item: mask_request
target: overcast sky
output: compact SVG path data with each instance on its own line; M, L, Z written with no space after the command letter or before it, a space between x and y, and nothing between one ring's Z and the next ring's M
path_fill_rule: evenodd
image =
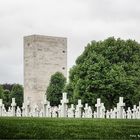
M103 40L106 38L111 36L120 37L124 39L134 39L140 42L140 0L0 0L0 83L23 83L23 36L27 35L36 34L52 36L68 37L68 68L74 65L75 59L80 55L87 43L93 40Z

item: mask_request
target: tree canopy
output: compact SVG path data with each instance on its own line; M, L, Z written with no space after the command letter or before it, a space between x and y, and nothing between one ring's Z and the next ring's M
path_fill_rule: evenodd
M8 90L11 91L13 86L16 84L10 84L6 83L1 85L2 86L4 90Z
M107 107L108 109L113 106L118 102L119 96L123 96L127 106L132 107L132 104L140 100L140 48L140 44L135 41L131 40L123 40L119 38L115 39L113 36L103 41L97 41L99 42L93 41L88 44L83 53L78 57L76 61L76 65L70 69L69 79L69 83L67 86L67 91L71 96L72 101L75 102L80 98L82 99L83 103L89 103L91 106L95 104L97 98L100 97Z
M17 106L21 107L23 102L23 86L19 84L6 84L8 83L0 85L0 99L3 99L3 102L7 110L10 105L11 107L12 98L15 98L17 105Z
M3 93L4 94L3 101L4 104L6 108L7 110L10 105L11 105L10 96L10 91L6 89L5 89Z
M50 102L52 106L56 106L60 104L60 101L62 97L62 93L64 89L66 81L66 79L62 73L58 72L55 73L55 74L51 76L50 83L48 87L46 92L47 96L47 98Z
M10 96L10 101L12 101L12 98L15 98L17 105L17 106L22 107L23 99L23 89L22 85L16 84L12 87L12 88Z

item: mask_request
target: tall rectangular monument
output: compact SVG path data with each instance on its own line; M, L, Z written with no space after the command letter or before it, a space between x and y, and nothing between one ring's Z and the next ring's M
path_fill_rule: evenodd
M63 73L66 78L67 74L67 39L62 37L56 37L37 35L30 35L32 36L28 36L24 37L24 102L26 106L28 100L31 104L31 106L38 105L40 109L44 100L44 96L47 88L48 87L51 75L58 71Z

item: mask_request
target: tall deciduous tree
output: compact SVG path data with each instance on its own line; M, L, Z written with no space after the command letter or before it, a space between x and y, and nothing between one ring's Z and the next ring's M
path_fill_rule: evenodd
M76 61L76 65L71 68L69 78L70 78L68 86L68 92L73 93L72 98L74 102L79 98L81 98L84 104L85 102L89 103L90 105L94 105L96 101L97 98L100 97L107 107L108 109L114 106L115 106L118 101L119 96L123 96L126 103L126 106L132 106L133 102L134 102L140 98L140 44L135 41L131 40L126 40L116 39L113 37L111 37L103 41L98 41L100 42L93 41L89 44L87 46L82 54L78 57Z
M22 85L16 84L12 87L10 98L11 101L13 97L14 98L15 98L17 105L17 106L22 107L23 99L23 89Z
M46 92L47 96L47 98L51 103L52 106L56 106L60 104L60 101L62 97L62 93L64 89L66 81L66 79L62 73L58 72L55 73L55 74L51 76L50 83L48 87Z

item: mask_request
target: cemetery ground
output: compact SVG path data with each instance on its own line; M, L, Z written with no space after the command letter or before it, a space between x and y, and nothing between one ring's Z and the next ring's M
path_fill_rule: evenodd
M87 119L80 119L72 118L74 119L66 118L37 118L31 117L33 118L23 117L0 117L0 139L16 139L20 138L25 139L73 139L140 139L140 120L138 119Z

